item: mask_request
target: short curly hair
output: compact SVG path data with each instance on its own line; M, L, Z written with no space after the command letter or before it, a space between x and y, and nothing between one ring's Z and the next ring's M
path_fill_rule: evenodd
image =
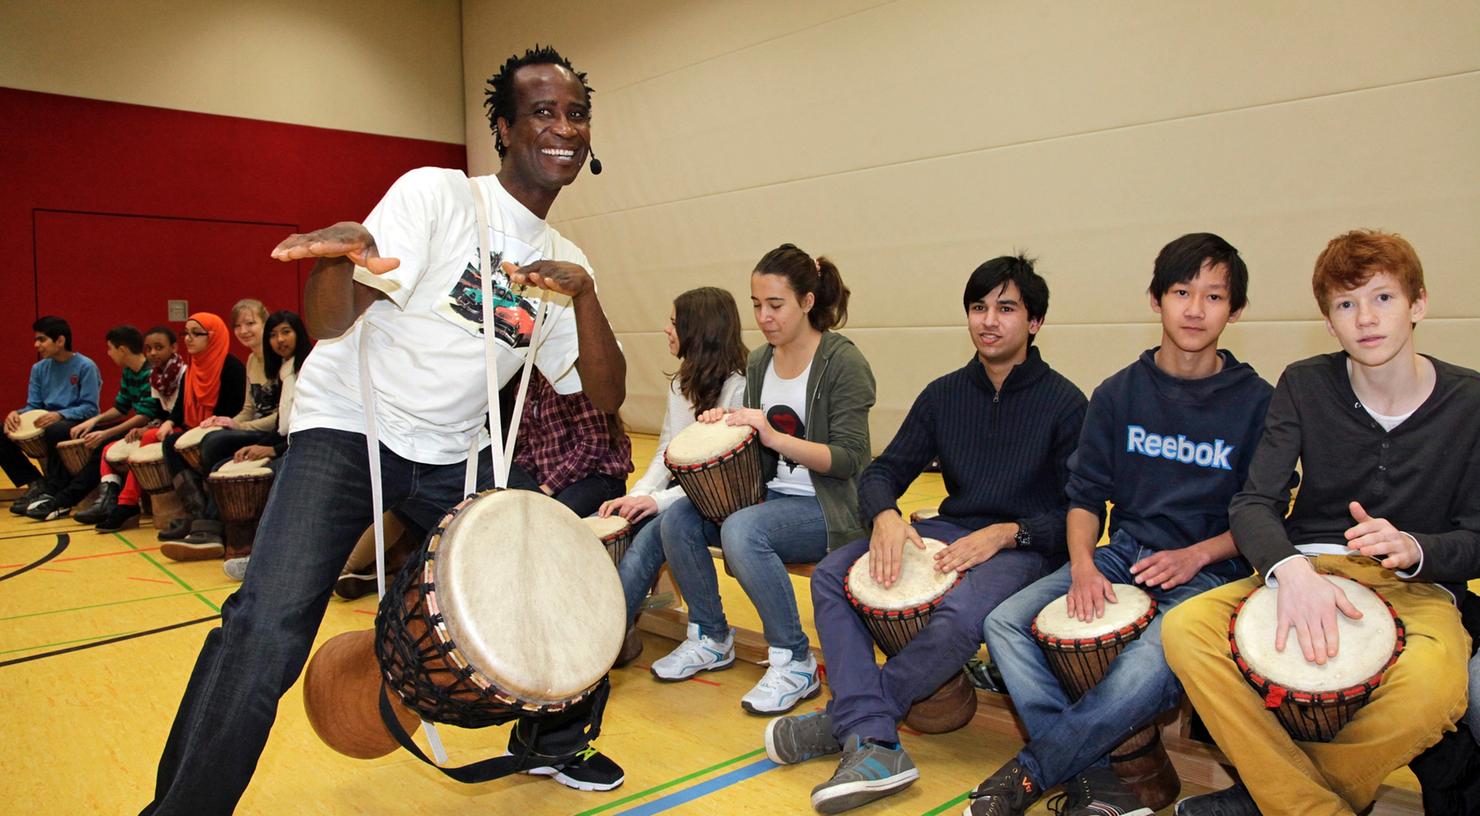
M516 119L516 95L514 87L514 76L519 69L530 65L551 64L569 69L580 82L585 93L588 106L594 90L588 83L586 74L575 70L570 61L559 53L554 47L537 45L533 48L526 50L523 56L511 55L494 75L486 83L484 105L495 140L495 147L501 159L508 152L498 131L497 120L501 118L511 123Z

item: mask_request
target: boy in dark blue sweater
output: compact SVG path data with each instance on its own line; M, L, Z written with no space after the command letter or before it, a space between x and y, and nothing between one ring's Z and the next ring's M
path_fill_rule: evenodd
M932 382L918 397L892 442L859 478L859 513L872 527L870 537L838 548L817 565L812 577L813 610L833 698L826 712L779 718L768 724L765 740L770 759L783 765L844 751L835 775L815 788L810 801L818 811L834 814L900 790L918 777L918 771L898 744L897 725L914 702L938 690L979 649L982 618L1001 600L1063 564L1068 459L1078 439L1087 401L1080 390L1046 364L1031 344L1048 309L1048 286L1025 257L998 257L978 267L967 283L962 301L976 354L965 366ZM868 552L873 579L887 588L898 580L904 547L923 547L922 536L948 543L935 562L937 571L961 570L963 577L908 645L881 667L875 663L873 639L844 593L844 578L857 558ZM938 458L947 492L939 517L911 526L902 519L896 501L931 461Z
M1080 443L1069 465L1067 534L1070 563L997 606L984 625L985 640L1030 737L1020 754L979 785L966 812L975 816L1021 814L1049 788L1065 784L1068 814L1152 814L1109 768L1108 753L1130 734L1179 701L1182 689L1164 659L1160 637L1161 615L1119 655L1102 681L1075 703L1060 686L1030 631L1033 620L1050 603L1067 603L1070 616L1088 623L1117 601L1112 584L1137 584L1156 600L1161 613L1199 593L1250 574L1229 533L1228 504L1243 483L1273 389L1250 368L1217 346L1223 328L1237 319L1246 302L1247 270L1236 249L1217 236L1204 233L1184 236L1168 244L1157 257L1149 292L1152 309L1161 316L1162 344L1105 381L1092 395ZM1112 503L1109 546L1096 548L1107 500Z

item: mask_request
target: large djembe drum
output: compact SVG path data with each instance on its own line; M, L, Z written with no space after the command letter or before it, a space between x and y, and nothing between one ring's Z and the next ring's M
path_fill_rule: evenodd
M222 430L220 426L190 428L179 435L174 444L175 449L187 466L194 470L201 469L202 455L201 443L206 435Z
M364 635L350 632L326 643L309 663L305 702L315 731L332 748L354 756L381 756L397 746L374 704L382 680L393 699L426 720L470 728L506 723L518 716L555 714L594 695L616 658L626 632L625 601L611 557L580 518L552 498L530 491L487 491L460 504L447 515L386 591L377 616L374 649L381 670L373 682L362 677L352 684L339 681L363 661L362 647L346 640Z
M845 594L886 656L894 657L927 625L933 613L943 602L947 594L959 584L962 576L955 570L945 573L936 570L934 555L946 546L942 541L926 538L924 550L907 541L903 549L899 579L888 589L874 580L870 573L871 558L868 552L858 558L849 569L844 582ZM977 705L975 690L964 672L957 672L931 695L915 702L905 717L905 723L916 730L926 733L945 733L962 727L973 718Z
M249 556L259 519L267 503L275 473L267 466L269 460L259 459L227 462L210 474L207 480L207 486L216 502L224 528L224 546L226 558Z
M1322 665L1306 661L1292 633L1283 653L1274 649L1279 589L1267 586L1257 588L1239 604L1230 622L1229 639L1233 657L1244 676L1294 739L1312 742L1329 742L1368 701L1385 674L1401 654L1406 642L1404 626L1391 605L1377 592L1353 580L1325 574L1363 615L1359 620L1337 614L1339 653Z
M29 457L39 460L45 460L47 451L44 436L44 429L36 426L36 421L47 414L46 410L36 409L30 411L22 412L19 416L19 426L12 432L7 430L6 435Z
M138 447L128 458L129 469L141 489L147 494L155 528L163 529L175 518L183 513L184 509L173 488L173 481L164 457L163 444L158 442Z

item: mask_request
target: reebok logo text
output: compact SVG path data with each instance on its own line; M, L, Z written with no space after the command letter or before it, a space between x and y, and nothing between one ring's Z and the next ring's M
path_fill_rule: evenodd
M1143 427L1130 424L1127 428L1127 451L1154 458L1161 458L1204 467L1231 471L1230 457L1236 446L1226 444L1223 439L1217 439L1212 442L1195 442L1180 434L1175 436L1150 433Z

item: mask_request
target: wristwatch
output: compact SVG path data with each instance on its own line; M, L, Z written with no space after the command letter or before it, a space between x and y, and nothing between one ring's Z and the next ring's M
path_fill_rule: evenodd
M1032 536L1025 524L1017 521L1018 529L1014 536L1015 547L1019 549L1024 549L1030 546L1032 541Z

